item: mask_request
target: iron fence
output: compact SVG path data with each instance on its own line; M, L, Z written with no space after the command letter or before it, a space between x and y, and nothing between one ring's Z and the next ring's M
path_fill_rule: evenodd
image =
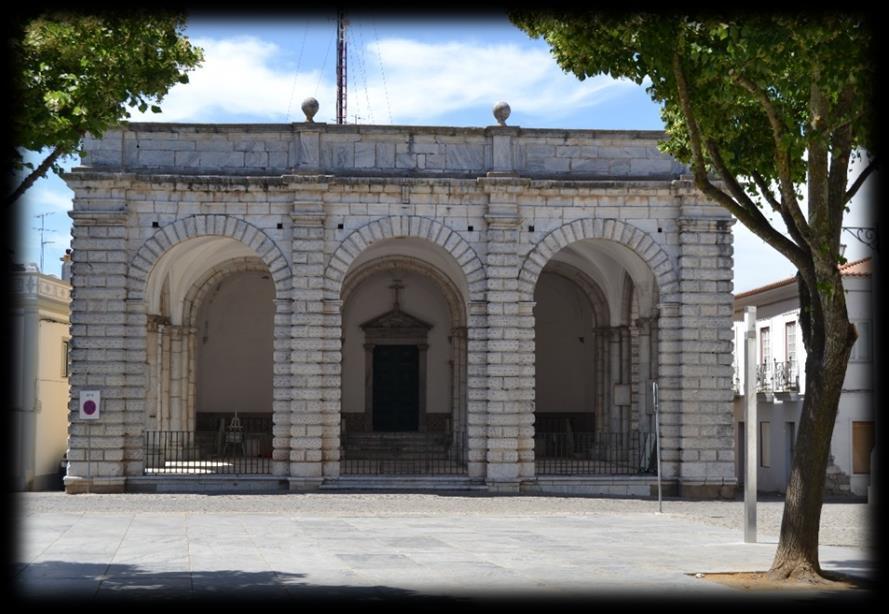
M799 382L798 369L795 361L778 362L776 361L774 365L774 391L779 392L790 392L799 390Z
M762 363L757 365L756 370L756 392L772 392L772 374L770 366L768 363Z
M463 432L447 433L342 433L340 470L343 475L463 475L467 473L465 436Z
M272 433L262 433L238 431L146 431L144 435L144 475L151 475L269 474L271 470Z
M538 432L535 436L536 473L540 475L623 475L656 474L656 467L654 451L655 441L653 433L644 433L637 430L624 433L558 432Z

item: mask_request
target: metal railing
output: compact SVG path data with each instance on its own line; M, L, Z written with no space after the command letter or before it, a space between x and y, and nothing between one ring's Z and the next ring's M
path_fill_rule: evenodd
M756 392L770 392L772 389L772 379L770 365L767 363L762 363L757 365L756 370Z
M624 433L596 433L584 432L570 433L562 432L556 433L538 432L535 436L536 473L540 475L623 475L656 474L656 464L654 460L654 434L637 431Z
M272 434L237 431L145 431L144 436L144 475L267 474L271 472Z
M799 381L798 368L795 361L788 361L780 363L776 361L774 365L774 371L773 388L775 392L791 392L799 390Z
M341 434L341 450L340 471L344 475L463 475L467 473L465 436L463 432L447 433L352 433Z
M799 390L799 380L798 367L795 361L790 361L782 362L774 361L770 364L764 363L757 365L756 372L756 391L765 393L772 392L791 392Z

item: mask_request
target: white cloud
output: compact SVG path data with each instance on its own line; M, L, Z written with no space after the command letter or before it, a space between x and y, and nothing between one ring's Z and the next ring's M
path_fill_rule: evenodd
M24 194L22 198L25 202L26 210L32 210L40 213L47 212L51 212L56 213L56 217L58 213L70 211L72 208L73 192L60 181L58 183L40 182L36 183L33 187Z
M527 115L549 116L572 112L595 104L633 84L601 76L580 83L575 77L563 73L546 50L519 47L515 45L481 45L456 42L429 44L403 39L389 39L367 46L368 54L376 57L369 64L382 62L386 75L386 93L380 81L371 82L368 86L370 102L374 109L385 109L387 93L394 121L422 121L466 108L480 105L489 108L500 99L509 102L514 112L519 111ZM357 102L360 108L366 102L359 97Z
M286 117L292 91L295 92L290 115L302 117L299 107L301 100L315 90L318 80L318 72L284 72L273 69L268 64L282 51L275 45L250 36L223 40L195 39L192 43L204 49L205 61L201 67L189 74L190 83L175 86L161 103L162 113L133 113L130 121L159 121L163 122L210 121L220 114L246 115L255 117L254 121L288 121Z
M459 42L427 43L403 39L387 39L364 47L360 75L353 64L349 87L349 119L358 114L362 123L403 123L431 123L447 114L481 108L486 109L485 119L493 123L489 110L498 100L507 100L515 113L551 118L586 108L636 86L630 82L600 76L581 82L560 70L547 51L510 45L483 45ZM296 72L273 67L274 60L284 52L276 45L250 36L227 39L197 39L193 42L205 49L205 65L190 74L190 83L174 87L162 104L163 114L133 114L132 121L225 121L224 115L236 115L243 121L302 121L300 102L312 95L322 104L317 121L332 121L335 114L334 70L329 66L322 75L318 70ZM382 61L385 78L378 67Z

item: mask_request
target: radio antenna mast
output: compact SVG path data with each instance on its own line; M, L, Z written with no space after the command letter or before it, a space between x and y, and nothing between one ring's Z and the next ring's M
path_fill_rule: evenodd
M33 217L41 218L41 227L32 229L40 231L41 245L40 268L41 273L45 272L44 269L44 253L45 245L55 242L51 240L46 240L44 239L46 229L45 224L45 217L54 213L53 211L36 215Z
M336 123L341 125L346 123L347 111L347 48L345 34L346 26L346 22L343 9L337 9L337 110Z

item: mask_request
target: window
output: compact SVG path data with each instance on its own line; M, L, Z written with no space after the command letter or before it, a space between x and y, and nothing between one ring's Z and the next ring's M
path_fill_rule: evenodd
M760 356L761 358L760 363L767 366L771 362L770 343L770 327L765 327L760 330Z
M872 360L871 325L871 321L858 321L853 323L858 331L858 337L852 349L850 356L850 361L862 362Z
M61 377L65 378L69 377L70 356L70 352L71 348L70 340L63 340L62 343L61 370Z
M762 421L760 424L759 451L760 459L760 466L766 468L771 467L770 450L770 422L766 421Z
M872 449L874 445L874 424L872 421L862 422L853 421L852 426L852 441L853 473L858 474L870 474L870 458Z
M796 321L790 321L785 324L785 359L787 363L796 364Z

